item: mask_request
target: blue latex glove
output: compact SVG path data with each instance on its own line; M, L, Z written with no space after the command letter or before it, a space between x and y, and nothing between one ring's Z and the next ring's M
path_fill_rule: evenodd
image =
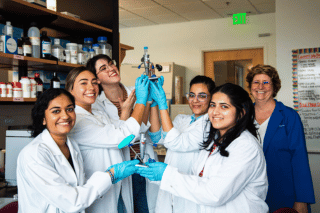
M140 162L139 160L132 160L130 161L125 161L121 163L116 164L109 167L108 170L109 170L112 168L114 168L114 180L113 184L118 182L123 179L130 176L131 175L137 172L137 168L139 167L134 166Z
M152 98L151 93L151 87L149 84L149 95L151 98L151 100L153 100L153 103L152 102L151 107L154 107L158 105L155 99L154 101ZM162 82L161 83L161 86L163 86L164 81L164 77L162 76L161 75L158 79L158 81Z
M152 181L161 181L162 179L163 174L167 166L167 164L160 162L155 162L151 163L145 163L150 167L138 167L137 173L146 178L147 178Z
M161 110L165 110L168 109L166 97L165 93L162 87L163 81L163 77L161 76L158 80L157 82L150 82L151 91L151 95L154 101L155 100L159 106L160 111Z
M142 74L140 78L139 76L136 80L135 84L136 102L136 103L143 104L146 106L146 104L148 97L148 93L149 93L148 89L150 81L148 78L148 76Z

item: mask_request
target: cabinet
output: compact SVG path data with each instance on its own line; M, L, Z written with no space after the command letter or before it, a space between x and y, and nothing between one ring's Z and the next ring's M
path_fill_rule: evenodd
M6 20L11 21L12 25L24 29L25 37L31 21L36 21L40 29L48 31L48 36L69 40L76 43L83 43L83 38L88 37L96 38L99 36L107 36L113 48L113 59L117 61L117 66L121 63L126 51L134 48L119 43L119 15L118 0L94 0L90 1L84 0L57 0L57 12L49 10L43 7L20 0L0 0L0 23L5 23ZM0 53L0 70L8 70L17 67L19 71L19 77L26 76L29 70L39 70L52 71L67 72L74 68L82 65L73 64L57 61L27 57L3 53ZM62 14L60 14L64 11L79 15L81 19L76 18Z

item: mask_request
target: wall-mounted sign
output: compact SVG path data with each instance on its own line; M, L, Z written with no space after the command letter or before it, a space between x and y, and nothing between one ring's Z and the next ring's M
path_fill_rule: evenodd
M233 25L246 24L246 13L239 13L237 14L233 14Z
M301 118L304 127L304 131L307 144L308 151L313 151L320 152L320 108L320 48L309 48L305 49L292 50L292 54L293 78L293 89L294 105L294 109L297 110Z

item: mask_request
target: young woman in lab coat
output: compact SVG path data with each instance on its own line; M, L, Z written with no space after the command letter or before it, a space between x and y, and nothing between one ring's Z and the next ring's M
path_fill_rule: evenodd
M213 93L208 112L209 119L212 125L207 139L201 145L202 149L197 158L194 159L194 164L192 168L192 174L184 174L179 172L177 168L160 162L150 163L148 168L138 168L138 173L143 176L155 181L160 181L160 189L172 193L173 195L187 199L197 204L197 212L226 213L268 213L268 207L265 201L268 185L266 171L266 165L262 149L257 140L254 122L254 107L248 93L242 87L228 83L216 88ZM164 98L165 94L161 86L152 83L152 92L157 93L158 98L157 101L162 105L161 100ZM180 142L180 149L185 152L190 148L188 140Z
M117 125L130 117L135 100L134 98L134 87L127 87L120 82L121 80L119 71L110 57L100 54L89 60L86 67L96 76L99 81L100 94L98 96L95 102L92 106L93 109L101 111L111 119L114 125ZM158 186L152 184L146 183L145 179L137 175L133 175L132 178L134 190L133 189L134 197L134 207L136 213L142 212L145 213L149 211L149 213L155 212L154 211L157 198ZM150 128L151 131L157 131L160 129L160 125L150 116L150 122L148 121L152 98L151 100L149 96L143 115L143 121L141 125L140 132L145 133ZM153 149L152 143L146 143L146 156L157 160L157 156ZM130 160L130 150L126 148L122 150L124 155L125 160ZM148 134L146 134L146 140L151 142ZM154 104L153 104L151 111L158 107ZM131 182L131 178L127 179ZM147 200L145 197L147 194ZM137 140L139 140L138 136Z
M73 127L75 122L76 116L74 111L75 103L73 96L64 89L49 89L37 100L32 111L32 118L33 122L32 129L32 136L36 138L20 152L17 162L17 179L19 200L18 204L20 213L27 212L51 213L62 212L80 212L84 213L84 209L91 205L96 199L102 196L112 188L112 179L115 184L114 177L118 181L132 174L136 171L135 165L139 162L124 162L113 166L109 172L99 171L94 173L86 180L83 168L83 160L77 143L67 136Z
M160 143L165 145L169 144L165 159L165 163L177 168L179 172L186 174L191 174L191 170L193 161L198 155L200 151L200 144L203 142L205 133L209 131L210 125L207 125L208 121L208 115L207 113L212 94L215 87L214 81L209 77L197 75L190 82L190 89L187 95L189 106L193 113L192 115L185 115L183 114L177 115L172 123L169 116L165 113L160 113L164 134L166 134L164 140L160 140ZM159 190L156 208L157 212L195 212L196 210L196 204L180 197L177 197L164 190ZM182 152L178 148L183 141L187 141L195 148L187 152ZM156 133L149 133L152 135L156 135Z
M79 146L84 159L84 169L88 178L96 171L104 171L111 165L125 161L122 151L117 148L118 144L126 137L132 134L136 136L139 134L140 127L142 120L142 116L147 100L149 79L146 77L139 77L136 82L136 90L137 102L130 118L120 122L118 126L114 125L110 118L104 114L92 109L92 105L95 101L99 93L98 82L96 76L84 67L79 67L70 71L66 79L66 88L75 98L77 119L73 130L69 133L69 137L75 139ZM118 207L123 207L122 201L127 212L133 212L133 202L131 186L127 177L113 186L106 195L102 197L91 205L88 209L89 213L100 212L121 212L121 209L117 210Z

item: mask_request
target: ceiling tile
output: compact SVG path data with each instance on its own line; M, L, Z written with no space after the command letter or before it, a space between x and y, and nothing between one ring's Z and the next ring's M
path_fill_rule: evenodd
M207 11L203 11L188 13L186 13L180 14L184 17L191 21L198 20L210 19L223 18L223 17L213 11L209 11L205 10Z
M137 15L130 12L131 11L121 10L120 8L119 13L119 19L121 20L128 19L139 18L139 16L137 16Z
M255 8L251 5L245 5L237 7L233 7L222 9L215 9L217 12L225 17L230 17L230 15L240 13L248 13L248 15L253 15L258 13Z
M143 26L154 25L155 23L146 19L142 18L135 18L135 19L119 20L119 22L122 26L123 25L130 27L138 27Z
M155 22L159 24L176 23L180 22L184 22L188 21L188 20L174 13L169 14L157 16L154 16L148 17L148 19Z
M119 7L126 9L132 9L141 8L157 6L158 4L150 0L119 0Z
M251 3L247 0L202 0L203 2L204 3L208 5L212 8L214 9L218 9L233 8L246 5L251 5ZM229 2L229 4L226 4L226 2Z
M208 10L211 10L208 6L203 3L199 1L200 2L185 3L181 3L173 5L166 5L167 8L179 14L186 13L196 12Z
M184 3L195 2L199 2L199 0L153 0L156 2L163 5L170 5L180 3Z
M254 5L259 12L262 13L274 13L275 11L275 3L270 3L266 4L260 4Z
M140 16L145 17L155 16L168 14L173 12L161 6L154 6L152 7L136 9L132 9L129 11Z
M275 4L275 0L250 0L250 1L253 5L260 4L270 4L268 3L272 4Z

